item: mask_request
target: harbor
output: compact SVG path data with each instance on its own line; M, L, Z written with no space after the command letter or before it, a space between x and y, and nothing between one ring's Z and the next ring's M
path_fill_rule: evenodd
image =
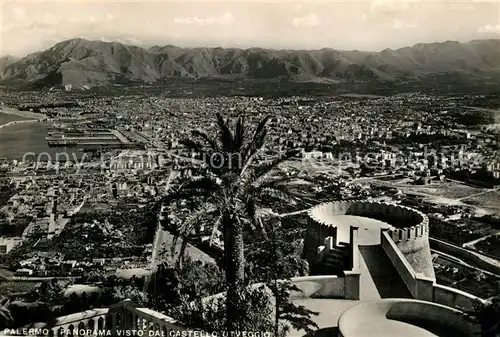
M48 136L45 139L49 147L58 147L62 146L69 147L78 147L80 150L100 148L105 149L140 149L145 147L149 141L147 138L133 131L125 131L101 129L87 129L68 128L64 129L53 129L47 132Z

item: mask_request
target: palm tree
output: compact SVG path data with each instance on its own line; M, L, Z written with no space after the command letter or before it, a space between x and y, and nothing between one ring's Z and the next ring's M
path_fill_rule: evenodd
M183 237L183 243L189 238L207 235L212 239L221 231L223 239L224 251L223 265L227 285L226 308L226 326L229 331L238 331L238 323L245 314L240 311L241 295L245 286L244 263L244 234L246 230L263 230L258 221L260 206L272 204L277 201L295 203L294 195L288 184L289 178L274 174L278 165L293 156L297 151L292 151L271 160L265 160L260 156L264 147L267 133L266 125L270 117L263 118L252 131L247 130L243 118L238 119L233 132L229 123L221 115L217 113L217 136L213 138L201 131L193 131L191 139L181 141L194 156L189 165L192 175L165 198L166 203L179 198L189 200L193 208L191 215L176 230L176 237Z
M473 308L469 309L463 309L466 318L479 325L481 329L480 337L496 337L500 336L500 296L495 296L488 301L488 303L478 302Z
M10 301L11 300L2 298L1 300L0 298L0 328L4 328L7 327L14 321L10 311Z
M11 272L9 272L6 270L2 268L0 268L0 282L4 282L9 280L11 277Z

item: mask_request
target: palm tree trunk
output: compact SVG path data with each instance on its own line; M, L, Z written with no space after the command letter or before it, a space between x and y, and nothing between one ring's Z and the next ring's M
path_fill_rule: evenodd
M243 305L244 275L244 252L243 229L238 220L234 216L228 215L223 218L224 238L224 257L225 273L227 286L226 309L226 326L229 331L238 331L239 324L245 313L242 307Z

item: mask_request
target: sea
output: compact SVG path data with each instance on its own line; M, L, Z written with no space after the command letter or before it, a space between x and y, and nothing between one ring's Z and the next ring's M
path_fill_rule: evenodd
M16 159L21 160L25 159L30 161L36 158L39 161L44 162L50 160L56 160L56 154L60 154L58 158L65 158L67 153L69 159L80 158L82 154L74 148L58 147L49 147L45 139L50 126L47 122L34 121L34 122L10 125L0 128L0 158L4 158L10 160ZM29 120L27 118L0 112L0 126L12 121Z

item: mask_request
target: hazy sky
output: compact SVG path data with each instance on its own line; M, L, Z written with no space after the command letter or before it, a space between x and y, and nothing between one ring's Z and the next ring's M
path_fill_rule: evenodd
M124 1L9 1L1 0L1 54L22 55L49 47L60 41L75 37L118 41L136 45L171 44L183 46L296 48L313 49L327 47L339 49L378 50L403 47L421 42L430 42L451 40L468 41L473 39L500 38L500 0L478 1L446 1L398 0L298 2L286 1L201 1L197 2L177 1L136 2Z

